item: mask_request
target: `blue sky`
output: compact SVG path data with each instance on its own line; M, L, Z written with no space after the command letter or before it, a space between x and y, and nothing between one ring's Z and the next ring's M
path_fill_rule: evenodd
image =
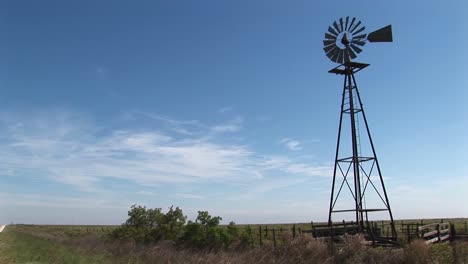
M326 73L335 66L322 52L323 34L334 20L349 15L361 19L368 32L392 23L394 43L368 43L356 60L372 64L356 76L367 115L395 218L468 217L466 187L468 183L468 146L466 61L468 57L465 13L468 4L463 1L320 1L49 1L3 1L0 8L0 173L0 222L88 224L118 224L124 221L130 205L137 203L151 207L180 206L191 219L199 209L239 223L261 223L323 221L327 217L343 78Z

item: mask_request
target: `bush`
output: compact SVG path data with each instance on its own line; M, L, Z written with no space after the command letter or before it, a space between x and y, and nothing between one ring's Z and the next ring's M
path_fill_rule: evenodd
M127 240L132 240L138 243L144 242L145 243L156 242L162 240L175 240L182 234L186 218L180 208L176 207L175 210L172 205L165 215L161 210L161 208L149 209L141 206L133 205L128 213L129 217L125 223L111 232L110 236L112 239Z
M179 243L192 247L214 249L225 248L229 247L237 237L238 231L234 222L231 222L227 228L222 228L218 226L222 218L218 216L213 217L206 211L198 211L198 215L195 222L190 221L186 224L184 235L179 239Z

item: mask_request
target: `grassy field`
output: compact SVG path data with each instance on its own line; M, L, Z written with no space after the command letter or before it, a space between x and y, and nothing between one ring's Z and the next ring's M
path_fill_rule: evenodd
M74 248L61 244L59 240L48 239L45 237L36 236L27 232L20 232L14 227L8 227L4 232L0 233L0 263L4 264L11 263L46 263L55 264L72 263L76 264L101 263L113 263L109 257L110 255L104 252L102 253L92 253L81 250L78 248Z
M338 253L331 250L330 245L314 239L308 234L304 236L297 235L295 240L291 236L293 224L271 224L261 225L262 229L277 230L282 229L283 233L278 236L277 246L274 248L271 233L268 237L262 232L262 247L257 239L260 225L241 225L241 229L251 228L252 236L255 240L254 247L246 250L230 249L215 252L176 248L172 243L166 242L150 245L137 245L133 243L114 242L107 240L107 234L117 226L26 225L19 225L7 226L4 232L0 233L0 264L7 263L52 263L128 263L132 264L149 263L265 263L412 263L468 263L468 243L464 242L428 246L423 243L417 242L407 245L401 249L386 250L363 247L361 242L362 238L349 237ZM409 223L427 224L440 221L440 219L427 219L423 220L396 220L397 228ZM466 219L443 219L455 223L458 233L464 233L464 226ZM295 224L296 228L311 229L311 223ZM379 222L384 226L389 223Z

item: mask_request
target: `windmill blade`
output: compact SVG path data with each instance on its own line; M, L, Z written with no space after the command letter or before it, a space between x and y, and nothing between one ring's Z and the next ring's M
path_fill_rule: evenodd
M328 58L329 58L333 61L334 61L333 58L338 51L338 49L335 49L326 54Z
M343 18L341 18L339 19L340 23L340 28L342 32L344 30L343 23Z
M393 40L392 33L392 29L391 25L389 25L373 32L368 35L367 40L370 42L392 42Z
M343 60L344 50L340 50L338 56L337 60L338 60L337 62L341 64L342 62L343 64Z
M331 58L332 61L337 62L338 62L338 59L339 53L342 51L338 49L333 55Z
M334 27L339 34L341 31L339 28L339 27L336 21L334 21L333 24Z
M336 42L336 40L325 40L323 41L324 45L324 46L328 46L329 45L337 43Z
M353 37L353 39L365 39L366 35L367 34L361 34L361 35Z
M347 49L345 49L344 52L344 62L349 62L351 59L349 53Z
M348 31L351 31L351 29L353 26L356 19L354 16L348 28Z
M330 46L326 46L324 49L325 53L327 53L331 51L331 50L336 48L336 46L334 45L328 45Z
M331 58L334 53L338 50L340 49L335 46L332 46L332 49L330 50L326 53L327 57Z
M359 28L359 26L361 23L361 21L357 21L359 22L353 27L354 28L350 30L351 34L358 26Z
M348 29L349 15L348 17L347 15L345 25L345 30L349 30Z
M329 32L333 35L337 36L339 34L331 27L329 27L328 29L328 33Z
M328 33L325 33L325 37L326 39L335 40L336 42L336 36L333 35Z
M362 51L362 49L361 49L357 46L353 44L350 44L350 46L352 49L353 50L357 53L363 52Z
M357 40L353 40L351 43L356 45L363 46L365 45L365 42Z
M348 46L347 45L346 49L349 54L349 55L351 58L352 59L356 58L357 56L352 49Z
M357 34L365 30L365 29L364 25L363 27L356 31L357 32L351 32L354 34L352 35Z

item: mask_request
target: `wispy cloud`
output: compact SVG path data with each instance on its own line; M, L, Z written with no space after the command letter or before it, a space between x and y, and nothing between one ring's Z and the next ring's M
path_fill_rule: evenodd
M175 196L180 198L189 199L204 199L204 197L200 195L193 194L187 193L176 193L176 195Z
M92 118L85 114L61 109L30 113L15 113L3 111L0 117L0 130L2 137L0 141L0 172L4 175L34 175L43 179L71 186L80 191L96 193L106 191L106 182L110 180L122 180L139 187L182 186L192 184L220 183L247 186L253 181L260 183L268 180L270 173L276 172L299 175L302 181L308 179L303 177L326 176L331 168L310 165L281 156L269 157L256 152L250 146L222 142L222 132L233 132L241 129L244 120L239 117L226 121L222 126L206 126L197 120L178 120L167 117L146 114L157 121L173 124L188 130L185 135L178 134L170 127L166 130L145 129L141 128L111 130L107 127L102 127L93 122ZM203 199L200 195L179 191L176 196L192 199ZM218 138L211 139L200 135L209 134L214 130L219 131ZM150 196L154 193L141 191L137 194ZM270 188L280 188L285 185L281 183Z
M156 196L157 194L158 193L147 191L138 191L137 194L148 196Z
M228 107L223 107L217 110L218 113L223 114L233 111L233 107L231 106L226 106Z
M212 131L219 133L237 132L241 130L242 130L243 120L241 117L237 117L225 123L213 126L211 128Z
M280 141L280 142L286 146L289 149L293 151L301 150L302 148L301 143L297 140L289 138L285 138Z

